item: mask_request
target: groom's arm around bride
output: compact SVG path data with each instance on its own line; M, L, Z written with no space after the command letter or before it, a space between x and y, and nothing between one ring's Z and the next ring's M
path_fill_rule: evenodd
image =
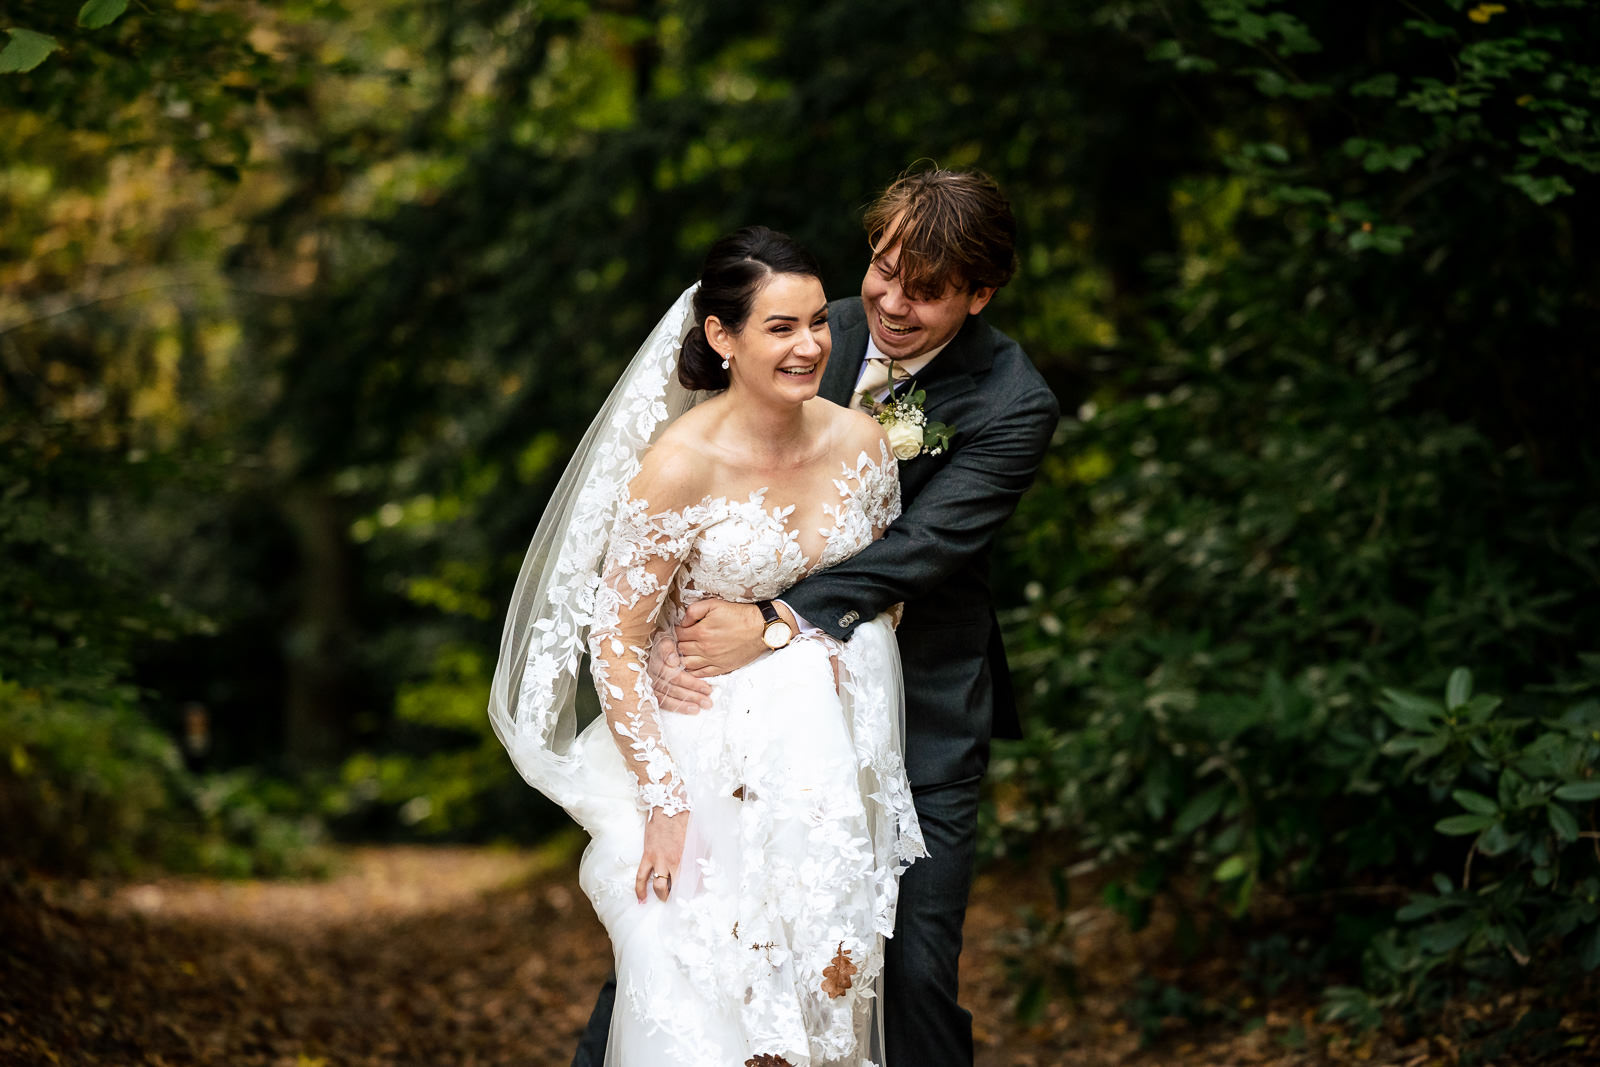
M1015 341L986 324L979 314L1014 272L1016 229L1008 202L990 179L978 173L932 170L903 176L875 200L864 219L873 250L858 297L830 305L831 357L819 392L839 404L859 403L858 388L882 382L878 404L920 393L924 420L949 428L944 448L937 441L899 462L903 513L882 538L845 562L806 578L783 594L782 603L806 622L846 641L858 625L898 602L906 605L898 633L905 683L907 771L929 853L902 877L897 931L887 946L885 993L889 1067L972 1063L971 1017L957 1002L957 968L975 848L979 782L988 764L990 736L1018 736L1019 728L987 576L993 540L1034 478L1058 420L1058 402ZM694 606L677 639L683 665L694 673L657 686L665 706L694 700L710 688L694 677L735 670L765 651L757 608L708 600ZM597 1008L574 1065L603 1062L609 988ZM874 364L889 368L890 383L871 376Z
M907 770L929 854L902 878L896 935L886 944L885 1007L889 1067L972 1064L971 1015L958 1005L958 964L975 851L979 782L987 767L990 737L1021 734L987 576L994 538L1034 478L1059 418L1057 401L1016 342L988 325L978 313L1010 278L1015 259L1015 223L1000 190L980 175L934 172L896 182L867 217L875 254L863 281L861 300L834 304L834 360L823 393L846 402L869 347L909 364L930 350L937 354L915 373L926 419L953 427L947 452L925 452L900 464L903 513L885 537L837 567L815 574L784 594L791 608L835 636L847 639L856 624L898 601L906 605L898 633L905 681ZM893 328L913 324L909 342Z
M1058 420L1058 402L1015 341L988 325L979 314L1011 276L1015 261L1015 225L1009 206L994 183L980 174L934 170L901 178L877 199L865 219L874 252L857 297L836 301L829 307L833 349L820 394L841 404L856 403L859 383L870 380L872 359L885 356L893 363L897 397L920 391L925 419L949 427L948 448L929 447L899 463L903 513L883 538L837 566L819 571L785 592L781 600L808 623L847 641L856 626L896 603L905 603L900 642L906 677L908 771L914 787L926 788L983 774L990 738L1019 732L987 577L994 538L1034 478ZM690 607L677 648L692 674L719 674L743 665L763 651L760 613L752 606L708 602ZM697 680L682 677L671 697L691 696Z

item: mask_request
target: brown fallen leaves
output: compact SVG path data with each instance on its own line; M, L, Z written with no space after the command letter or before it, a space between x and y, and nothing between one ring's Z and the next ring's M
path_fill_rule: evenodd
M338 877L302 884L173 879L138 885L81 886L0 873L0 1065L62 1063L80 1067L287 1067L320 1062L341 1067L567 1067L611 961L611 947L577 885L577 857L586 841L574 839L570 852L544 860L490 849L364 849L346 854ZM1461 1061L1461 1026L1511 1028L1527 1010L1557 1007L1546 990L1454 1009L1423 1036L1350 1035L1320 1020L1317 989L1281 995L1268 1004L1233 995L1224 954L1184 963L1168 947L1177 917L1161 908L1137 935L1116 914L1090 904L1075 931L1081 997L1056 999L1031 1023L1015 1018L1016 989L1006 983L1000 938L1016 925L1018 905L1051 908L1051 887L1043 867L991 869L976 880L961 962L961 998L975 1016L976 1067L1337 1067L1446 1067ZM1153 1047L1145 1047L1127 1017L1127 1000L1144 977L1211 990L1258 1024L1168 1022ZM1498 1065L1600 1063L1600 976L1591 976L1561 999L1563 1046L1542 1056L1537 1045L1496 1059ZM1094 883L1079 882L1074 899L1097 898ZM757 1067L784 1067L784 1059L767 1052Z
M821 985L821 990L831 998L841 998L852 987L851 979L858 969L851 960L849 952L840 941L837 953L831 964L823 970L824 979Z
M295 1063L350 1067L566 1067L611 965L609 942L564 862L548 875L515 855L487 849L382 849L351 855L338 876L321 883L232 883L175 879L116 890L0 880L0 1064L70 1064L74 1067L294 1067Z
M793 1067L789 1060L779 1055L763 1053L753 1056L745 1061L745 1067Z

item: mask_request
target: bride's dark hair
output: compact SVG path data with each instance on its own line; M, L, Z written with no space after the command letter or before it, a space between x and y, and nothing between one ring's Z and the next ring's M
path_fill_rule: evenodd
M695 325L686 336L679 355L677 373L680 382L686 389L716 391L729 387L729 371L723 367L723 357L711 347L703 325L708 316L716 316L726 329L737 334L742 330L758 293L774 274L795 274L820 278L821 270L814 256L790 236L759 225L742 228L717 240L709 249L700 276L700 286L693 299Z

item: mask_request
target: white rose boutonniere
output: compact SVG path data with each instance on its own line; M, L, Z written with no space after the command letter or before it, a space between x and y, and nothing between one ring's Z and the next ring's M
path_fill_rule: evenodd
M921 453L923 446L923 434L920 428L907 421L891 421L885 425L886 434L891 451L897 460L908 460L914 458Z
M896 459L903 462L924 454L938 456L949 448L954 427L943 423L929 421L923 409L925 390L914 389L906 395L879 403L865 393L860 397L862 405L884 426L890 449Z

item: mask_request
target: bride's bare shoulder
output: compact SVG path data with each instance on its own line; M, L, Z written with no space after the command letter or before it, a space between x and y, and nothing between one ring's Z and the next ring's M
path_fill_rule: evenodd
M660 454L662 462L692 462L704 468L711 462L715 452L714 442L720 438L727 411L721 395L702 402L679 415L666 428L649 452Z
M880 446L889 447L883 426L874 418L861 409L830 404L835 421L836 439L841 442L843 458L853 462L857 455L864 451L873 459L879 459Z
M714 465L705 449L704 440L691 419L695 412L691 410L668 427L657 441L642 454L640 472L632 482L630 492L635 499L648 500L652 509L677 509L699 502L709 491Z

